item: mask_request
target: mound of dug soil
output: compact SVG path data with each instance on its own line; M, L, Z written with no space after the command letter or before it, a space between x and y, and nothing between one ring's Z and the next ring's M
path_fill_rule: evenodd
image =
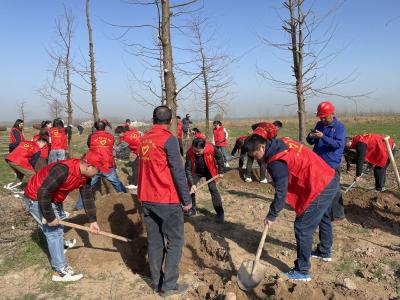
M393 192L388 192L376 193L373 191L368 191L361 189L354 189L345 195L346 217L352 222L360 224L364 227L371 228L378 228L398 235L400 232L400 194Z

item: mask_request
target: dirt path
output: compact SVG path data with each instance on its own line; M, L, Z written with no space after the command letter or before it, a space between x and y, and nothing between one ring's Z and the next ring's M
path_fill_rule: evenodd
M399 236L400 200L398 194L387 192L379 194L363 189L357 188L348 193L345 198L347 221L334 228L335 235L332 263L325 263L313 260L311 273L313 280L309 283L292 283L285 280L280 274L293 266L296 250L293 228L294 213L288 208L283 211L268 236L261 259L268 269L264 279L257 289L250 293L245 293L237 288L236 271L243 260L253 258L261 235L262 223L273 196L273 188L270 184L244 183L237 170L233 169L227 173L219 186L223 199L226 223L222 225L216 224L211 202L207 189L199 191L199 214L185 222L185 244L181 266L181 279L190 283L192 289L184 295L170 299L222 299L227 292L234 292L239 299L399 299L400 285L400 240ZM67 252L68 259L72 265L85 274L85 278L77 283L60 285L53 285L49 279L49 266L47 262L22 269L13 269L0 276L0 294L12 299L33 296L29 299L63 298L90 299L158 299L149 286L149 272L146 259L146 237L140 214L140 208L134 194L112 194L97 195L98 221L102 229L134 239L133 243L129 244L71 230L67 231L66 236L78 238L77 247ZM71 221L83 224L87 221L83 215L76 215ZM2 196L1 203L19 201L14 197ZM75 195L71 195L71 199L65 206L72 209ZM348 183L351 177L344 175L343 181Z

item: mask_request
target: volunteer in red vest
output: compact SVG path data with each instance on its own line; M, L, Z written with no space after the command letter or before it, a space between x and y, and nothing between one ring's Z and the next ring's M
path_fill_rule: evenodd
M126 193L127 191L125 187L120 180L117 174L115 162L113 154L114 140L114 135L106 131L107 124L102 121L97 121L93 124L96 131L88 136L87 144L90 150L97 152L102 156L104 163L108 167L109 172L100 172L92 178L91 183L91 187L95 186L99 179L102 177L111 183L116 191ZM83 208L83 202L80 196L77 201L75 206L75 210L79 210Z
M177 138L169 131L173 114L167 106L158 106L153 113L153 127L145 133L141 140L139 148L139 166L138 199L142 202L148 242L148 257L152 280L152 286L154 290L164 297L185 292L189 286L185 283L177 283L179 275L179 263L181 258L184 241L184 231L183 212L189 211L192 205Z
M206 136L203 134L201 132L198 128L193 128L191 132L194 139L197 138L198 138L202 139L206 141Z
M185 170L188 183L191 188L192 200L192 208L187 215L192 216L196 214L196 203L195 194L198 183L203 176L208 180L218 175L218 174L223 175L224 161L221 153L211 144L200 138L195 138L192 143L192 147L187 152L186 157ZM217 223L224 223L224 212L221 197L217 188L216 182L215 180L207 184L211 195L213 206L216 212L216 219Z
M213 142L212 142L216 147L222 154L224 158L224 163L225 167L229 167L228 161L232 160L232 157L227 154L226 148L228 145L228 133L220 121L217 120L213 122L213 128L214 126L213 133Z
M23 132L24 125L24 121L21 119L17 119L14 124L12 128L11 127L10 135L9 152L11 152L18 146L20 142L25 141L25 138Z
M256 129L260 133L261 133L264 138L269 139L273 139L277 137L278 132L282 127L282 123L278 120L272 123L266 122L262 122L256 123L251 126L253 133ZM246 172L245 181L248 182L252 182L252 176L253 172L252 168L254 160L251 156L248 156L246 168ZM267 176L266 177L267 170L267 166L265 161L258 161L260 169L260 183L268 183Z
M183 135L183 124L180 116L177 116L177 133L178 139L180 150L181 156L183 156L183 141L182 143Z
M127 131L123 126L118 126L115 130L115 132L119 137L120 144L115 148L121 147L124 143L136 157L132 164L132 175L130 179L130 184L125 188L132 189L136 189L138 182L138 171L139 155L138 157L139 151L139 147L141 136L140 132L135 129L131 129Z
M363 172L363 165L365 161L366 161L374 165L375 191L377 192L381 192L385 190L386 171L390 161L384 140L383 141L384 136L378 134L370 133L366 133L364 134L355 136L347 145L348 148L355 149L357 154L356 175L354 179L355 181L359 181ZM389 143L393 151L394 148L394 143L393 139L389 139Z
M253 134L246 141L245 145L249 155L259 160L266 159L268 171L273 180L275 189L275 196L265 220L266 225L272 226L278 216L279 212L284 208L286 200L296 213L294 228L297 247L297 258L294 269L284 274L291 280L311 281L311 277L309 273L311 256L327 261L331 261L331 253L333 238L330 209L338 189L338 179L333 169L321 158L310 149L303 145L288 138L266 140L258 134ZM319 226L319 242L316 250L312 252L313 234Z
M51 148L49 152L48 163L50 164L57 161L66 159L66 151L68 147L67 142L67 136L63 121L59 118L57 118L53 120L53 127L49 130L50 132L51 144Z
M40 157L45 160L46 164L47 164L48 157L50 148L50 130L52 127L52 122L48 120L44 120L41 124L41 128L39 132L39 134L35 135L32 137L32 141L37 141L40 137L45 139L49 142L47 144L43 149L42 147Z
M25 206L27 210L32 216L43 232L46 238L50 257L51 265L54 271L52 278L53 281L61 282L76 281L82 278L82 274L76 272L69 266L65 256L65 246L71 247L75 244L76 240L64 241L64 233L63 228L58 222L66 217L63 208L63 202L69 193L79 188L80 193L82 197L90 228L94 233L98 233L100 230L96 220L96 210L94 202L94 197L89 182L90 178L96 175L99 171L105 173L109 171L102 156L98 153L93 151L89 151L80 159L69 159L53 163L43 168L30 179L26 188L24 196Z
M43 138L39 138L36 142L28 141L24 141L19 144L16 149L10 153L5 157L6 162L15 173L17 178L17 182L9 184L5 187L8 189L13 189L22 184L24 177L28 179L36 173L34 169L38 159L39 159L41 149L47 145L47 141Z

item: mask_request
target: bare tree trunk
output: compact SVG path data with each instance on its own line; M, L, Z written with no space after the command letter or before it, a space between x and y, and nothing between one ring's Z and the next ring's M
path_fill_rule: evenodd
M99 119L99 113L97 105L96 88L95 66L94 54L93 45L92 31L90 22L89 11L89 0L86 0L86 13L87 25L89 37L89 54L90 60L91 82L91 94L92 98L93 116L95 122Z
M209 120L210 120L209 114L210 112L210 98L208 81L206 67L206 62L204 54L201 47L200 51L202 59L202 73L204 88L205 111L205 122L206 135L209 136L210 134Z
M161 38L163 53L164 78L165 88L166 104L172 111L172 118L171 131L177 136L177 127L176 114L177 110L176 95L176 86L175 77L173 71L173 61L171 41L170 30L170 17L171 17L169 0L161 0L162 6L162 30L161 28L162 33Z
M297 9L298 15L296 18L294 7L294 0L288 0L290 14L291 42L293 58L293 70L295 75L296 81L296 92L298 104L299 137L299 141L306 143L306 126L305 103L303 83L303 36L302 32L303 18L301 7L302 3L302 0L297 0ZM297 39L297 32L299 33L298 40ZM297 29L297 24L298 26L298 32Z

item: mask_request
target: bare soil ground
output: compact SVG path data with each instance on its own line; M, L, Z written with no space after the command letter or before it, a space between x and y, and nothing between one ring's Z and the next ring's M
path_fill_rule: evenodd
M367 177L365 182L345 195L347 221L335 227L333 262L328 263L312 260L312 281L308 283L291 283L280 274L292 267L296 252L293 230L294 212L287 207L281 214L268 236L261 259L267 268L264 280L253 292L242 292L237 285L237 271L242 261L254 258L263 225L263 220L273 197L273 188L270 184L246 183L242 180L241 170L231 169L219 184L226 213L226 224L220 225L215 223L215 216L207 188L199 192L199 215L185 221L185 244L180 268L181 279L190 283L191 289L185 294L170 299L223 299L227 292L234 292L239 299L399 299L400 285L400 223L400 196L392 191L377 194L369 190L372 178ZM5 299L156 299L161 298L150 289L146 253L146 235L142 220L140 205L134 194L111 193L106 195L107 187L103 187L97 195L98 221L101 229L134 239L130 244L66 228L66 238L74 238L78 240L77 246L66 253L69 263L84 273L85 277L77 283L65 284L55 284L50 281L50 268L48 260L43 255L47 250L44 242L34 223L22 210L21 200L5 193L0 198L1 220L0 258L3 266L0 270L0 296ZM34 256L27 264L10 264L10 258L14 255L20 259L19 247L29 240L40 246L39 250L25 251L24 256ZM76 214L70 221L85 225L86 217L82 214ZM67 211L72 209L77 194L71 194L65 205ZM351 175L343 174L343 188L351 179ZM126 182L126 175L122 171L120 175ZM258 178L257 168L254 173L254 179Z

